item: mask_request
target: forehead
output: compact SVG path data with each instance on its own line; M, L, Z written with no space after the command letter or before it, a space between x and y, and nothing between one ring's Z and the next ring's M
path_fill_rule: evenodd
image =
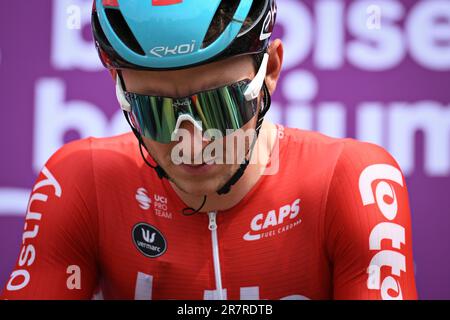
M161 71L143 71L124 69L122 73L125 80L127 92L128 91L144 94L168 96L177 96L181 97L198 92L230 84L243 79L252 79L255 74L255 67L252 57L247 55L232 58L196 67L177 70Z

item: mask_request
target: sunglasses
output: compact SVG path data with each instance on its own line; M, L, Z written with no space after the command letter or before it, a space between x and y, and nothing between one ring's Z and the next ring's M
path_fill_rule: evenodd
M141 135L157 142L166 144L176 140L177 132L184 121L189 121L200 131L205 132L210 129L219 130L225 136L241 128L246 124L256 115L258 107L258 99L266 74L268 58L267 52L263 59L259 70L253 80L246 79L229 85L201 92L182 98L175 98L140 94L124 91L120 77L117 75L116 90L117 98L123 110L127 112L134 127Z

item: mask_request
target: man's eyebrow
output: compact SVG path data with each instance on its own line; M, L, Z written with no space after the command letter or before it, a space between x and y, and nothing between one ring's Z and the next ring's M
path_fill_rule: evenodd
M212 90L227 86L240 82L246 80L252 80L248 77L244 77L238 80L234 79L227 82L224 82L219 79L215 82L213 82L213 85L208 86L205 90L204 88L200 91L205 91Z
M252 80L248 77L244 77L238 80L235 79L224 82L223 79L218 78L211 82L210 84L202 86L198 89L194 91L192 91L187 94L180 95L174 94L168 94L168 92L158 92L153 89L148 88L148 89L143 90L141 94L150 96L161 97L165 97L169 98L178 99L187 97L203 92L217 89L234 84L235 83L245 80Z
M201 87L199 91L199 92L212 90L227 86L233 84L231 83L235 83L235 81L228 82L224 82L219 80L214 82L213 82L206 86L206 85Z

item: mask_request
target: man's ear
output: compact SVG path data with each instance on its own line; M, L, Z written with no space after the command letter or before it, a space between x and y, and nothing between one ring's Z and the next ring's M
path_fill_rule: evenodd
M265 81L271 95L273 94L276 88L279 78L281 71L283 60L284 50L282 41L280 39L276 39L270 44L268 49L269 57L266 76Z
M116 82L117 72L115 69L109 69L109 71L111 75L114 82Z

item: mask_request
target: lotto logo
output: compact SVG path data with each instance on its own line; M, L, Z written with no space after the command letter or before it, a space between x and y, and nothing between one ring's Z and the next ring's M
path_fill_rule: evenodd
M394 166L383 164L376 164L367 167L362 172L359 179L359 189L363 205L365 206L376 205L385 220L376 225L372 230L369 237L369 249L376 252L372 258L367 269L368 276L367 283L367 288L371 290L379 290L383 300L403 299L400 281L402 273L406 272L406 257L401 251L402 246L406 246L406 232L403 226L394 222L399 209L394 184L404 187L402 172ZM392 244L392 249L382 249L381 243L386 240L390 240ZM382 268L389 268L391 272L387 275L383 275ZM391 199L389 202L385 199Z

